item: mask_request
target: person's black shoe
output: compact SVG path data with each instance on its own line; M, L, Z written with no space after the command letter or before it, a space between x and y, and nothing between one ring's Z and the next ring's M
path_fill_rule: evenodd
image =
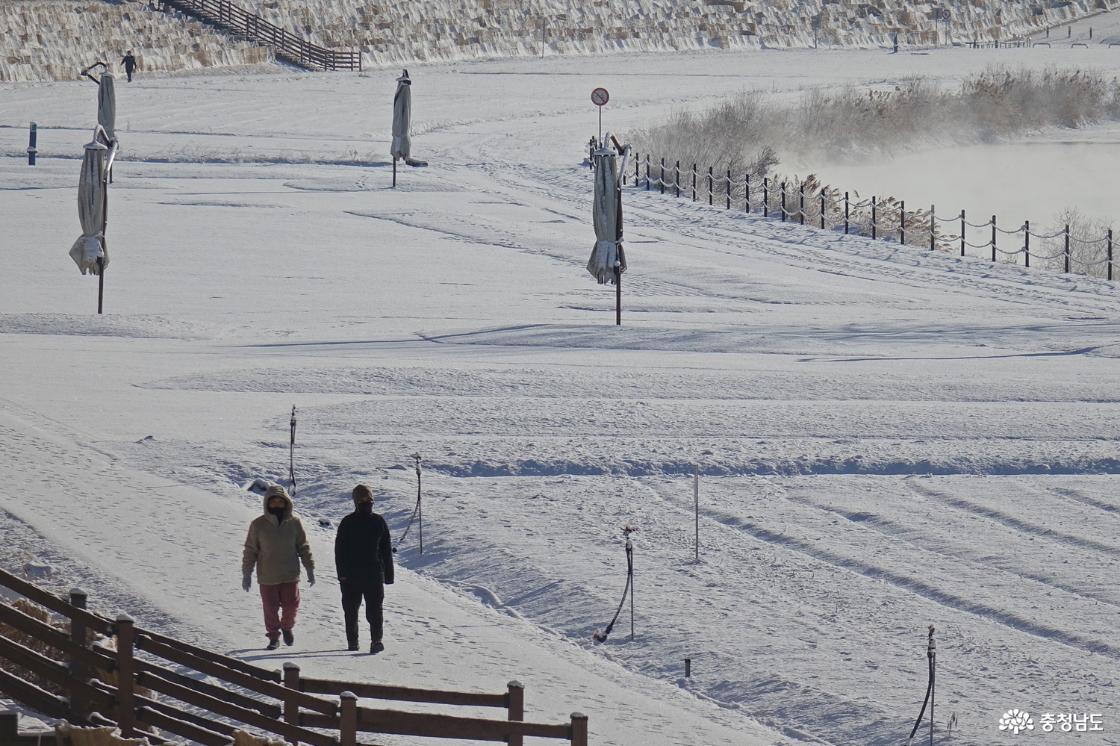
M376 654L383 651L385 648L381 641L372 641L370 648L370 654Z
M282 630L282 634L285 645L290 646L294 645L294 633L290 630Z
M270 639L267 646L266 645L266 650L274 650L278 649L279 645L279 639Z

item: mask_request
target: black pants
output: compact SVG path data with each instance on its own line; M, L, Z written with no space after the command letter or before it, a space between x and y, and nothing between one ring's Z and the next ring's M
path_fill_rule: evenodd
M366 607L366 619L370 626L372 642L382 641L383 632L383 615L382 606L384 598L384 588L380 579L361 581L347 581L340 583L341 588L347 640L351 644L358 642L358 613L364 597Z

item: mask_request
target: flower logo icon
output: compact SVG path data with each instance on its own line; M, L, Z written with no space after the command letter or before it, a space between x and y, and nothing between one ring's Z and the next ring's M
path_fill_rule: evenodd
M1017 735L1022 732L1034 729L1034 722L1028 712L1014 708L1004 713L999 722L999 729L1002 731L1010 730L1013 734Z

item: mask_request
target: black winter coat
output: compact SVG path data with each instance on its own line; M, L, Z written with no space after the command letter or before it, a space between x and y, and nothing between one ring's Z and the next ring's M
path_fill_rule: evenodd
M336 571L339 581L368 583L374 581L394 584L394 570L389 529L383 517L375 513L365 514L356 511L343 518L338 527L335 544Z

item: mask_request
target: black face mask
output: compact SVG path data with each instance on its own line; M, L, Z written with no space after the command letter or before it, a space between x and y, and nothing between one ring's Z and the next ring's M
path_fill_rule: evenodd
M269 508L268 512L276 517L279 523L283 520L286 510L283 506L278 508Z
M357 504L357 508L358 512L365 515L369 515L372 514L373 506L372 502L365 502Z

